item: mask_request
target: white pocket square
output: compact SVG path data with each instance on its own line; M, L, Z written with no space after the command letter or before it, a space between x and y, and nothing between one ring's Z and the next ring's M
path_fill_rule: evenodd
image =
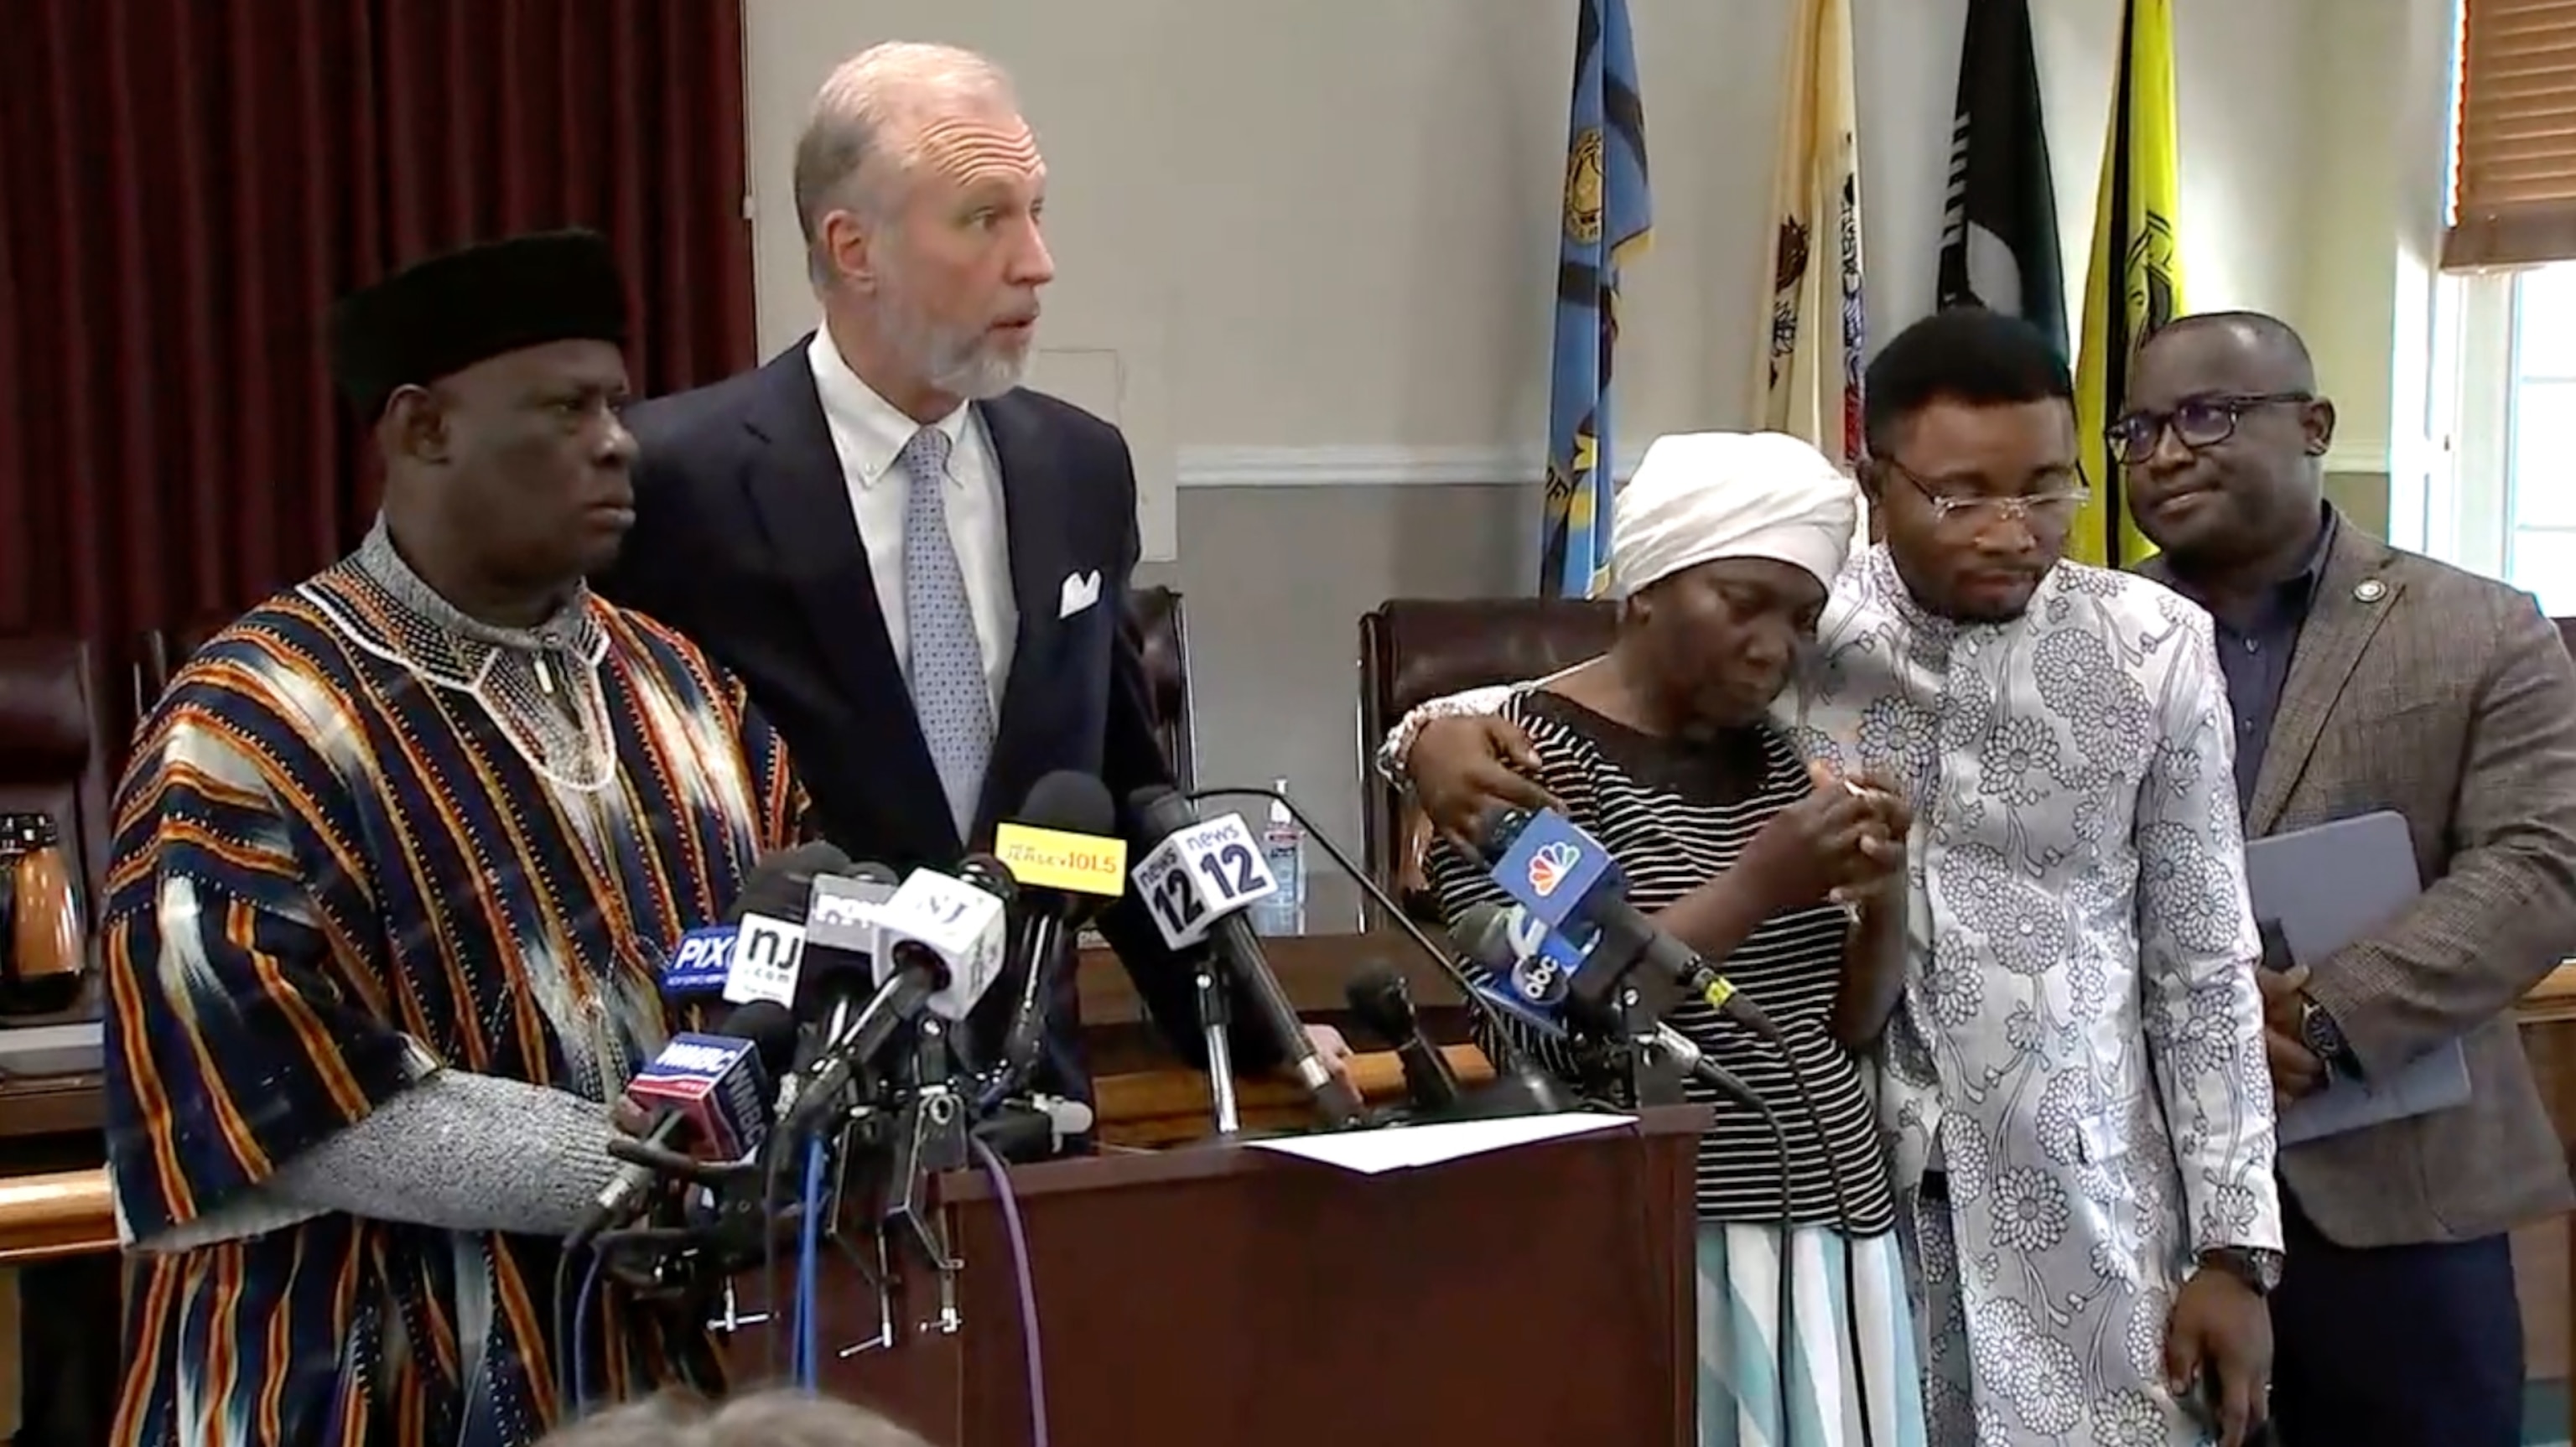
M1068 574L1063 581L1060 593L1059 619L1069 618L1095 605L1098 601L1101 585L1100 574L1096 571Z

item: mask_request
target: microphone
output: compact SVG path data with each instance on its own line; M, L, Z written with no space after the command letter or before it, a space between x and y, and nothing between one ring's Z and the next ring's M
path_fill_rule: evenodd
M1494 984L1472 981L1477 996L1550 1039L1565 1039L1569 1033L1567 1014L1577 999L1569 983L1583 971L1583 959L1560 937L1516 906L1508 908L1488 903L1469 907L1453 928L1452 937ZM1708 1058L1695 1041L1660 1020L1638 1042L1668 1057L1677 1068L1737 1101L1762 1105L1741 1079Z
M735 932L721 997L729 1004L767 1001L792 1008L797 996L809 896L815 876L849 867L850 857L832 844L817 841L764 856L746 878L741 893L727 917Z
M793 1069L779 1081L778 1111L788 1113L805 1091L804 1079L833 1039L838 1039L872 992L882 952L874 909L893 895L898 880L891 869L879 863L845 861L842 870L813 876L803 919L804 944L794 1004L798 1021L815 1028L807 1030Z
M1424 1034L1404 977L1385 963L1370 962L1345 983L1345 995L1353 1014L1395 1049L1406 1080L1408 1096L1418 1110L1428 1113L1454 1109L1460 1097L1460 1083L1444 1055Z
M801 957L800 940L778 928L781 922L803 916L803 898L816 871L846 863L846 857L828 845L807 845L766 855L745 877L739 894L722 922L688 930L666 961L661 980L663 997L674 1002L703 1002L722 998L733 1004L770 996L761 989L783 972L792 975ZM745 971L739 1000L726 992L736 988L732 975L745 920L759 919L753 930L759 941L755 952L767 968Z
M876 911L878 937L890 967L845 1029L825 1044L819 1067L788 1108L781 1130L792 1136L814 1127L860 1063L875 1056L901 1025L926 1011L950 1022L964 1020L1001 970L1009 902L1016 889L1007 870L989 856L969 856L955 877L916 869Z
M716 1034L676 1034L628 1085L627 1099L657 1111L652 1125L639 1144L649 1152L669 1152L684 1130L694 1155L711 1160L737 1160L759 1147L767 1126L767 1076L787 1065L795 1050L796 1028L792 1016L776 1002L756 1001L735 1008ZM624 1213L653 1185L657 1173L646 1165L627 1163L597 1195L591 1215L567 1242L570 1247L584 1246L610 1222Z
M1238 815L1228 814L1202 822L1190 800L1165 786L1149 786L1132 793L1128 801L1145 835L1158 841L1134 872L1134 880L1167 944L1176 951L1205 939L1224 963L1233 982L1244 991L1330 1126L1345 1127L1361 1124L1366 1112L1354 1087L1322 1061L1283 986L1271 970L1246 912L1248 905L1278 889L1249 830Z
M1606 848L1556 810L1495 809L1481 819L1475 844L1493 879L1536 922L1567 940L1582 963L1565 981L1579 1011L1596 1017L1614 1009L1617 989L1640 962L1704 1000L1713 1009L1776 1044L1782 1041L1777 1027L1760 1008L1686 944L1654 924L1627 901L1625 877Z
M1023 963L1020 991L988 1098L996 1100L1025 1081L1038 1062L1046 1030L1048 1000L1081 927L1125 890L1127 842L1117 835L1116 806L1104 782L1077 771L1054 771L1037 781L1015 820L998 825L994 852L1016 881L1023 924L1017 955Z

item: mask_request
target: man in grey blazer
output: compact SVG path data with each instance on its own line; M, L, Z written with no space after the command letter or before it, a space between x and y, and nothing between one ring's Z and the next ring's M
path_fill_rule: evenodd
M2510 1447L2521 1440L2522 1339L2506 1232L2574 1205L2566 1158L2533 1081L2515 1028L2514 1003L2576 946L2576 671L2554 628L2526 593L2372 539L2322 500L2322 470L2336 421L2296 332L2269 316L2227 312L2180 319L2145 345L2112 436L2135 521L2163 553L2141 569L2211 610L2238 729L2237 783L2249 839L2388 808L2407 818L2426 891L2412 909L2374 937L2264 979L2275 1088L2296 1098L2339 1076L2382 1080L2445 1041L2465 1041L2474 1092L2466 1105L2282 1149L2287 1268L2272 1301L2276 1341L2274 1418L2286 1447Z

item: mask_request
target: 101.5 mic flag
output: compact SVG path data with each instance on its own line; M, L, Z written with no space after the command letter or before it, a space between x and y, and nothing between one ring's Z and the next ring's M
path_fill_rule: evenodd
M1937 285L1938 307L1971 306L2021 317L2043 332L2064 356L2068 345L2057 202L2044 124L2044 107L2027 0L1968 0L1958 81Z

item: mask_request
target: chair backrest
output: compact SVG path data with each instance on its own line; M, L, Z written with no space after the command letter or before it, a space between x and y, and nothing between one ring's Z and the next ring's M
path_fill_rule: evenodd
M1367 865L1378 884L1401 898L1422 891L1421 853L1428 841L1427 826L1400 794L1377 774L1372 758L1387 730L1414 706L1463 689L1541 677L1606 651L1615 633L1618 605L1607 601L1517 598L1456 600L1392 599L1360 619L1359 743Z
M88 646L78 640L42 637L0 638L0 812L40 812L53 816L78 877L85 909L94 914L102 894L112 834L108 772L110 756L116 752L107 710L102 708Z
M1131 589L1130 610L1139 631L1148 693L1159 737L1179 787L1186 791L1195 787L1195 734L1181 593L1163 586Z

